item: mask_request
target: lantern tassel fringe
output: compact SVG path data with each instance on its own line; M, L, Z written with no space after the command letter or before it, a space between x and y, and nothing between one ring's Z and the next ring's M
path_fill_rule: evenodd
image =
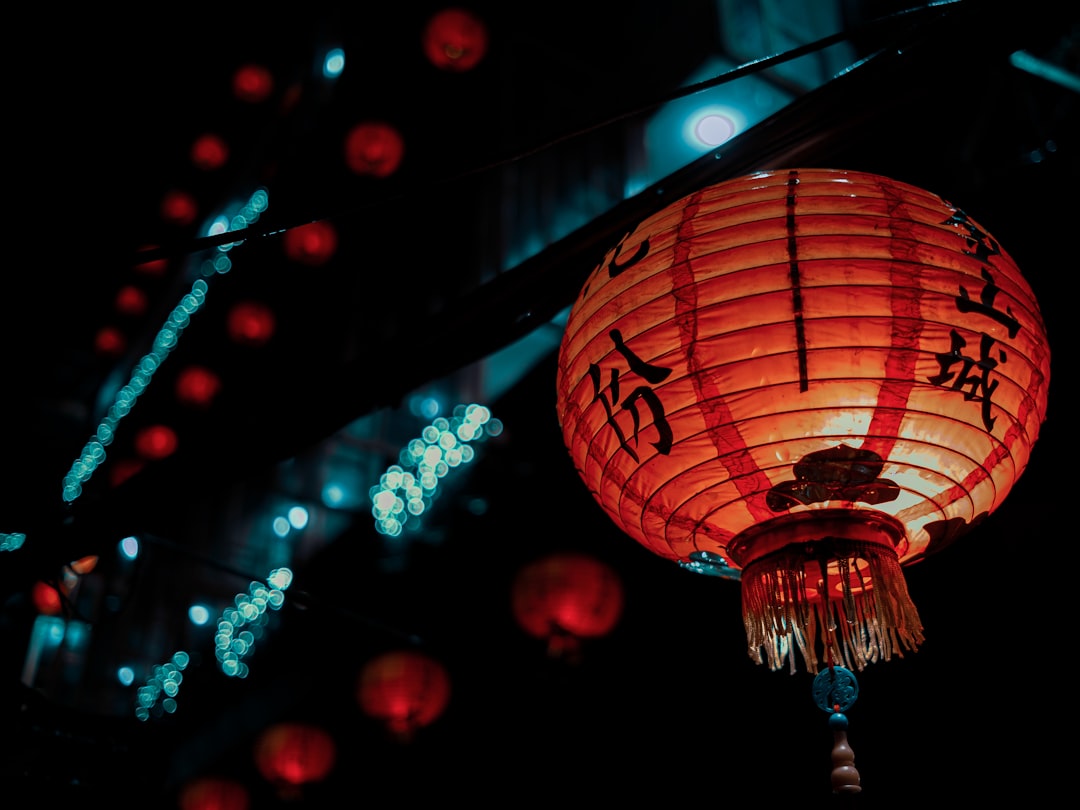
M861 670L869 663L890 659L895 654L902 659L904 650L915 651L924 639L922 624L908 591L896 553L886 546L841 538L826 538L809 548L807 544L791 544L748 564L742 575L742 604L750 657L758 664L767 663L771 670L779 670L787 661L793 674L797 670L792 641L812 674L817 672L823 662ZM827 596L839 589L839 596Z

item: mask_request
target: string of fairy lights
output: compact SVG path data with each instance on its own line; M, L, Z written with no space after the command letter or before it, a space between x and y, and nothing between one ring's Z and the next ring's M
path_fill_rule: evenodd
M286 566L271 571L265 583L252 580L246 592L239 592L234 599L234 605L224 610L218 620L214 637L214 649L219 668L228 677L245 678L249 673L249 667L245 660L254 653L256 641L262 637L269 620L269 613L281 609L285 602L285 592L293 581L293 572ZM190 655L184 651L176 651L167 663L154 666L149 680L137 690L135 713L137 720L146 721L163 713L172 714L178 709L177 699L184 672L190 661Z
M202 275L193 282L191 289L168 315L164 324L154 338L151 350L136 363L127 383L119 389L92 437L88 441L64 477L62 497L67 504L75 501L81 494L84 486L107 457L106 448L113 442L118 424L132 410L158 370L175 348L181 336L193 317L204 305L209 287L204 277L227 273L233 267L228 252L238 242L216 246L214 255L202 263ZM244 229L257 222L270 203L267 190L259 188L234 214L217 217L208 229L210 236Z
M423 515L438 496L440 482L452 470L476 459L473 443L501 434L503 427L486 406L474 403L457 405L449 417L437 417L401 449L397 464L392 464L369 491L376 530L383 535L397 538L407 528L418 530ZM233 268L229 250L243 240L218 245L213 255L201 261L199 276L170 313L154 338L150 351L137 361L126 384L120 387L106 413L64 477L61 497L69 505L82 495L84 486L105 461L120 422L131 412L163 363L168 359L194 315L204 306L209 289L208 278L227 273ZM248 661L267 629L271 613L281 609L294 574L288 567L271 570L265 582L252 581L218 617L214 637L214 653L220 671L228 677L246 678L250 671ZM152 666L148 679L136 690L134 713L137 720L146 721L177 711L179 691L192 655L179 649L166 662ZM269 204L267 190L259 188L236 212L216 217L206 231L209 236L243 230L256 223ZM0 535L0 550L16 550L25 543L25 534L12 532Z
M450 418L437 417L399 451L399 464L391 464L369 491L376 530L381 534L397 538L412 516L411 528L417 528L422 515L430 508L438 493L439 483L452 470L476 459L473 442L502 434L503 425L486 406L473 403L456 405ZM223 611L217 622L213 648L220 671L228 677L246 678L251 670L246 660L254 653L256 643L266 632L271 612L280 610L285 602L285 592L292 582L293 572L286 566L271 571L265 583L252 580L247 591L236 594L233 605ZM166 663L155 666L148 681L137 690L135 716L143 722L178 709L177 698L190 655L179 650Z
M475 451L472 442L499 435L503 427L500 420L492 417L491 411L486 406L475 404L455 406L450 418L438 417L421 431L420 436L409 441L399 453L399 463L391 465L369 491L376 532L391 537L400 536L412 517L411 529L418 525L417 519L430 507L438 492L439 482L453 469L474 459Z

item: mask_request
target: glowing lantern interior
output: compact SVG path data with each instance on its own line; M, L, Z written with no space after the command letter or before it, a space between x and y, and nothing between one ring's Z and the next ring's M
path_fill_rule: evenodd
M597 501L621 529L658 555L684 564L717 559L742 586L750 656L776 669L798 647L812 672L823 660L857 667L919 645L922 629L899 568L943 548L1000 505L1026 466L1046 413L1049 365L1046 333L1035 297L1010 256L977 221L930 192L877 175L824 168L764 172L706 187L649 216L612 248L588 278L569 315L558 363L558 417L573 464Z

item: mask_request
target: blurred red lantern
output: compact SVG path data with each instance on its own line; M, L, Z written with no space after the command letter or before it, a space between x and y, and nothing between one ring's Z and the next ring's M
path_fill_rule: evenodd
M404 154L404 142L397 129L385 122L371 121L357 124L347 134L344 146L346 164L354 173L382 178L392 175L401 164Z
M195 220L198 213L198 206L193 196L183 190L169 190L162 199L160 211L164 221L175 225L184 226L192 224Z
M255 763L259 771L266 780L277 787L297 787L324 780L334 767L337 755L336 744L330 734L318 726L300 722L282 722L266 728L256 740L254 754Z
M135 437L135 449L142 458L150 460L157 460L165 458L173 454L177 449L179 442L176 432L170 426L159 424L145 427L139 430Z
M320 220L290 229L285 232L283 240L283 249L288 258L299 263L311 266L323 265L333 257L337 248L337 231L330 222Z
M255 301L241 301L234 305L228 313L227 329L230 337L234 342L245 345L258 347L267 343L273 335L276 328L276 319L272 309L263 303Z
M474 14L462 8L448 8L434 14L428 21L423 34L423 46L426 56L433 65L444 70L460 72L471 70L483 59L488 47L488 33L486 24Z
M105 326L100 329L95 336L94 343L94 350L98 355L112 358L119 357L126 350L127 340L123 333L117 328L113 326Z
M119 289L115 301L115 309L122 314L137 317L145 313L149 303L146 293L138 287L133 285L125 285Z
M33 603L38 612L47 615L59 615L63 608L63 598L58 587L39 579L32 587L31 595Z
M624 602L622 582L616 571L606 563L592 556L577 552L563 552L552 554L528 563L519 570L512 584L512 612L518 624L531 636L547 641L549 655L573 661L580 653L581 639L602 637L610 633L621 618Z
M271 73L266 67L256 64L245 64L238 68L233 76L233 94L238 100L249 103L256 103L266 100L270 95L273 89L273 78Z
M213 371L202 366L192 365L184 368L178 373L175 384L175 390L178 401L186 405L198 408L206 408L210 406L220 391L222 385L220 377Z
M706 187L648 217L622 239L591 274L571 310L557 363L558 417L573 464L599 504L625 532L659 556L693 567L710 564L740 582L751 659L779 670L798 648L811 672L823 663L857 667L917 648L924 636L900 568L942 549L999 507L1026 466L1046 413L1050 363L1046 332L1034 294L1009 255L977 221L934 194L888 178L853 171L799 169L763 172Z
M445 666L435 658L415 650L395 650L380 655L367 662L362 669L358 680L357 699L362 711L368 716L381 722L394 737L403 742L410 741L417 730L430 725L444 713L450 700L450 679Z
M192 144L190 155L192 164L200 169L209 171L221 168L227 162L229 151L228 146L224 139L215 133L205 133L198 137Z
M222 777L205 776L195 779L185 784L179 793L178 802L180 810L247 810L250 806L250 795L245 785L235 780Z

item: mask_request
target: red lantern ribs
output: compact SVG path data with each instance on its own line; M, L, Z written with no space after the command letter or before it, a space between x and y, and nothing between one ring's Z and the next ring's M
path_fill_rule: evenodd
M703 188L645 219L604 255L571 309L560 350L557 383L559 421L572 462L598 503L622 530L656 554L698 571L704 559L723 576L740 579L749 655L773 669L795 665L796 649L812 673L824 664L855 668L918 648L924 634L900 569L945 547L1000 505L1024 470L1046 414L1050 354L1037 301L1013 260L989 233L966 213L930 192L878 175L827 168L763 172Z

